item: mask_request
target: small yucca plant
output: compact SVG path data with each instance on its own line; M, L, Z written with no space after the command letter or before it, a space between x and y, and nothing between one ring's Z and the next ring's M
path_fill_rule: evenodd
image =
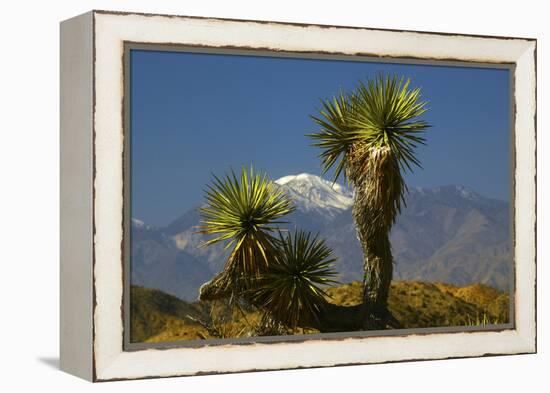
M274 319L293 329L301 323L317 320L323 306L326 302L325 298L326 294L322 286L337 282L333 279L338 273L332 269L332 263L336 260L332 256L332 250L326 246L324 240L313 237L308 233L297 229L294 233L280 234L280 248L275 261L269 265L267 272L263 274L259 282L259 288L255 293L255 300Z
M206 246L220 242L225 242L225 249L231 251L222 273L201 288L201 298L206 300L226 296L228 292L235 295L247 289L252 281L266 271L277 250L277 239L274 235L280 223L279 219L294 210L288 196L263 174L257 173L252 169L247 170L243 167L239 177L233 171L222 178L214 176L212 184L206 190L206 205L200 208L202 218L199 233L214 236L201 245Z

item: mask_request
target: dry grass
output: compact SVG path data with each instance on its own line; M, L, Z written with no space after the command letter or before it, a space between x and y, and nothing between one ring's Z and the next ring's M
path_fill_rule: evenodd
M133 342L163 342L217 338L248 337L257 336L261 318L261 312L230 307L224 302L201 302L187 303L160 291L137 287L132 287L132 298L131 333ZM478 284L460 287L447 284L410 281L392 282L389 299L389 309L405 328L414 328L481 325L509 322L509 295L493 288ZM359 281L327 289L332 303L349 306L360 304L362 297L362 285ZM317 331L297 329L296 334L317 333Z

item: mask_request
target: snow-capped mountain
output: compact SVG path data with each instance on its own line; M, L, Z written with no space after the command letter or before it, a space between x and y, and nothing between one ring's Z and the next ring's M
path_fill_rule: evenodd
M136 227L137 228L146 228L146 226L144 222L143 221L136 218L132 218L131 221L132 226Z
M339 212L347 209L351 207L353 203L353 192L340 184L331 182L314 175L305 173L300 173L302 174L285 176L275 181L275 183L282 187L287 193L293 201L297 209L307 212L312 210L333 216Z
M453 185L433 188L410 187L405 199L406 203L391 233L392 252L395 260L394 278L445 282L460 285L483 283L505 289L509 287L512 267L508 203L483 197L467 187ZM204 248L198 247L205 238L196 232L200 217L196 208L188 211L164 228L153 228L138 220L132 220L132 283L159 289L187 300L195 300L200 286L222 268L227 258L227 253L220 244ZM339 281L362 280L363 268L363 257L352 217L353 191L341 185L310 174L297 174L283 177L275 181L293 200L296 211L284 219L289 222L286 227L298 227L320 235L338 258L335 268L340 274Z

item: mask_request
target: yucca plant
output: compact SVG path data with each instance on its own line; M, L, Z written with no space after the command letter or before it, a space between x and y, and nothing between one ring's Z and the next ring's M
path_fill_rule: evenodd
M280 218L293 211L293 207L287 195L268 179L266 174L256 173L252 167L248 170L243 167L239 177L233 171L222 178L213 175L213 182L206 190L206 205L200 208L202 218L199 233L213 236L201 245L206 246L221 242L225 243L224 250L230 250L230 254L221 273L200 288L200 298L204 300L212 300L225 297L241 296L259 276L266 271L278 249L275 233L281 223Z
M420 88L409 89L409 79L379 75L365 83L360 82L355 90L348 94L342 92L334 98L321 101L322 106L318 115L311 117L320 128L318 132L308 135L316 141L313 145L322 149L321 156L324 173L333 168L335 181L342 174L354 186L353 214L364 255L364 310L367 327L382 327L392 318L387 308L387 300L393 272L393 262L389 237L390 231L400 211L406 190L403 172L421 164L415 155L416 146L426 143L422 133L430 125L418 118L427 111L426 101L420 101Z
M255 292L255 300L268 315L269 319L273 319L293 329L298 326L318 321L322 308L326 303L323 286L337 282L333 279L337 274L332 268L332 263L336 260L332 256L332 250L326 246L325 242L316 236L312 237L310 233L300 230L296 230L292 233L280 234L280 248L276 258L269 266L266 273L261 276L258 288Z

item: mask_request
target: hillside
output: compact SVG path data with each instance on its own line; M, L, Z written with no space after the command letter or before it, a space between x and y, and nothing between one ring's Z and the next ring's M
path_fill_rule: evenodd
M130 306L131 324L130 329L132 342L141 342L164 331L174 332L174 336L178 339L196 339L200 338L199 333L202 328L197 324L192 322L189 318L189 316L196 318L207 318L209 315L208 304L197 302L193 303L189 303L167 294L159 290L152 289L135 286L131 286L130 298L131 302Z
M190 339L245 337L255 336L261 334L255 330L260 318L259 313L252 310L229 309L225 303L195 302L186 302L160 291L136 286L131 287L131 342L165 342ZM509 296L493 288L478 284L462 287L450 285L408 281L398 281L392 283L389 301L390 310L405 328L415 328L457 326L502 323L507 323L509 318ZM341 305L355 305L361 302L361 283L354 282L328 289L331 302ZM316 333L312 330L301 331L297 333Z
M428 189L411 187L406 197L406 203L391 233L392 252L395 260L394 277L399 280L444 282L459 286L480 283L503 290L509 288L512 266L508 203L484 197L463 186L454 185ZM204 248L199 245L207 238L196 232L200 219L197 209L189 209L164 228L153 228L137 220L132 223L132 284L158 289L188 301L196 300L199 286L211 278L224 266L227 256L221 243ZM296 211L284 219L290 228L297 227L319 234L333 250L338 259L335 264L341 283L362 279L363 273L362 253L351 212L353 192L345 187L310 174L284 176L275 182L292 198Z

